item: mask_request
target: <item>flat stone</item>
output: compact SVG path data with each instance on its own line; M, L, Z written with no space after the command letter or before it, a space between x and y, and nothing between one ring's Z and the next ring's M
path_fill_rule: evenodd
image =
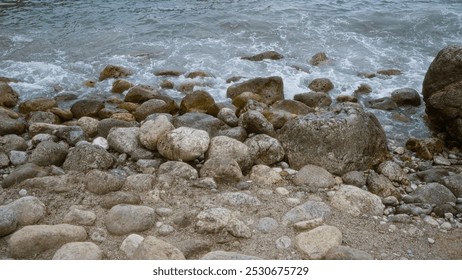
M452 192L447 188L445 186L438 183L430 183L417 188L413 195L415 199L417 199L421 202L430 204L434 204L438 205L448 203L456 203L456 198Z
M9 207L1 206L0 209L0 237L7 235L15 231L17 227L17 220L16 213L11 209Z
M269 233L277 229L278 225L278 221L273 218L269 217L264 217L260 219L259 219L257 223L256 227L260 232L265 233Z
M319 226L323 225L324 221L323 218L316 218L314 219L303 221L298 222L293 224L294 229L298 230L303 231L311 230Z
M64 245L61 248L57 250L52 259L55 260L103 260L103 251L95 244L91 242L72 242Z
M93 211L80 209L77 207L73 206L70 211L66 214L63 220L63 223L76 225L89 226L94 224L96 220L96 215Z
M322 202L314 201L308 201L301 205L297 206L293 208L289 211L282 217L282 221L283 225L291 224L302 221L307 220L318 218L327 218L330 214L330 207L326 204Z
M183 253L179 249L168 243L153 236L147 236L139 245L135 251L131 259L136 260L185 260Z
M319 260L324 258L329 250L334 247L342 244L342 235L341 231L337 228L332 226L320 226L310 231L301 233L295 237L296 245L297 249L303 253L305 258L315 260Z
M144 239L145 238L137 234L131 234L125 238L120 247L120 250L124 252L129 259L131 259L136 250Z
M381 200L378 196L354 186L342 185L338 191L336 192L331 201L333 207L341 211L343 211L355 217L359 217L361 214L365 214L375 216L383 216L384 207Z
M103 208L108 209L109 209L119 204L128 204L137 205L141 204L141 198L139 194L130 192L118 191L116 192L112 192L107 194L103 197L102 198L100 204Z
M241 254L236 252L215 251L212 251L201 257L201 260L261 260L261 258L253 256Z
M423 219L423 221L427 224L428 224L433 227L439 227L439 224L433 217L429 216L425 216Z
M18 225L21 226L32 225L36 223L45 217L46 212L46 208L44 204L37 198L32 196L27 196L18 199L14 201L6 206L15 212L17 219Z
M345 246L340 245L338 246L332 247L326 254L325 259L328 260L373 260L374 258L369 253L356 249Z
M111 192L119 191L122 187L124 183L125 179L118 176L114 175L109 172L95 169L88 172L85 176L84 180L85 188L92 193L96 194L101 195L107 194Z
M155 219L155 213L154 209L146 206L124 205L117 205L111 208L105 218L105 222L107 230L112 234L117 235L122 235L137 232L141 232L150 229L154 225Z
M56 225L38 225L26 226L14 233L9 240L9 247L10 253L13 258L32 258L37 254L41 253L49 249L57 248L67 243L72 242L84 241L87 237L87 234L84 228L80 226L76 226L65 224L60 224Z
M261 203L259 199L255 197L245 193L241 192L227 192L220 195L224 203L233 206L251 206L255 207L261 205Z

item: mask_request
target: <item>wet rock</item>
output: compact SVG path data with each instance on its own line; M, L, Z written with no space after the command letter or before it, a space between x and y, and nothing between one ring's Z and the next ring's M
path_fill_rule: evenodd
M271 187L276 186L284 182L280 174L268 166L264 165L256 165L254 166L253 166L250 172L250 178L255 184L260 186L263 187Z
M257 223L256 227L260 232L264 233L268 233L272 232L277 229L278 225L279 227L277 220L273 219L275 218L268 217L264 217L260 219L259 219Z
M344 184L349 185L351 185L359 187L365 186L367 181L367 177L365 175L363 171L351 171L347 173L346 173L341 177Z
M346 246L339 245L339 246L332 247L326 254L325 257L326 260L374 260L373 256L366 252L361 250L356 249Z
M379 196L378 196L354 186L342 185L338 191L333 195L331 202L333 207L341 211L348 213L354 217L358 217L362 214L377 216L382 216L385 208Z
M294 95L294 100L301 102L308 106L313 108L322 107L328 107L332 104L332 99L327 93L323 92L310 92L306 93L302 93Z
M89 226L94 224L96 220L96 215L93 211L81 209L80 208L75 206L71 206L71 208L69 212L65 215L63 219L63 223L77 225L85 226Z
M6 236L7 235L15 231L18 223L16 214L11 208L3 206L0 206L0 237Z
M111 234L118 235L122 235L131 233L140 232L150 229L154 225L155 219L155 212L152 208L145 206L126 205L117 205L110 209L104 220L107 229Z
M233 206L251 206L255 207L261 205L261 203L259 199L246 193L240 192L226 192L222 194L221 193L220 197L223 202L228 205Z
M436 205L433 209L433 213L437 216L442 218L446 218L446 214L449 213L455 215L462 212L460 210L461 208L456 205L455 207L452 205L448 203L446 203L444 204Z
M112 167L114 161L112 156L104 149L98 146L90 145L80 145L70 150L63 165L63 170L69 170L86 172L93 169L106 170Z
M20 183L25 180L30 178L39 177L47 175L44 169L37 165L32 163L28 163L18 167L3 180L3 182L2 187L7 188L13 186Z
M97 119L89 117L81 117L77 122L77 123L83 130L87 136L88 138L92 138L96 136L98 133L98 126L99 122Z
M205 162L200 170L200 177L212 177L215 181L224 183L229 182L239 182L243 177L243 175L240 167L236 160L229 158L216 157L209 159Z
M241 59L253 61L261 61L266 59L271 60L279 60L285 57L276 51L266 51L252 56L247 56L241 57Z
M131 259L136 260L186 260L182 252L171 244L164 241L153 236L147 236L140 244L133 254Z
M71 242L66 244L59 248L53 256L52 260L103 260L103 251L95 244L91 242Z
M204 71L196 70L198 71L192 71L185 74L185 77L191 79L200 78L213 77L210 74Z
M216 136L211 139L206 156L207 159L220 158L227 158L236 160L240 167L244 172L248 170L252 165L253 162L250 154L248 146L241 142L231 138L224 136Z
M179 113L182 114L189 112L196 112L208 114L215 116L217 116L219 109L215 102L214 98L206 91L201 90L199 91L195 91L185 96L182 100L180 106Z
M344 104L337 105L334 110L319 114L311 114L289 121L278 131L278 139L282 144L291 167L298 169L308 164L316 165L324 168L331 173L337 175L342 175L350 171L358 171L368 169L384 160L387 154L386 136L383 129L375 116L365 112L362 108Z
M29 162L33 163L40 166L47 166L51 165L60 166L64 163L68 153L68 147L63 143L57 143L49 141L46 141L39 143L33 151L29 158Z
M57 103L54 99L50 98L42 97L43 98L38 98L27 100L19 104L18 109L19 112L23 114L28 114L32 112L43 111L47 111L54 107L57 107Z
M7 84L6 82L0 81L0 106L3 106L9 108L13 108L17 105L19 98L19 94L15 91L14 91L12 87Z
M401 73L401 71L397 69L381 69L383 70L378 70L377 73L378 74L386 76L391 76L400 75Z
M365 105L370 108L375 109L381 110L390 111L394 110L398 108L398 106L391 98L387 97L382 97L384 98L380 98L366 101L366 103Z
M21 137L17 135L13 134L8 134L10 135L0 136L0 151L4 151L2 152L8 153L12 151L25 151L28 147L28 146L25 140Z
M443 178L442 179L441 183L447 187L456 197L462 197L462 174L457 174L455 175L447 176Z
M157 146L158 150L161 155L171 160L190 161L198 158L206 152L209 146L210 140L208 133L206 131L185 127L181 127L168 132L159 138Z
M212 251L201 257L201 260L261 260L261 258L253 256L241 254L236 252L222 251Z
M238 124L238 118L235 113L234 110L225 107L225 108L220 109L220 110L217 115L217 118L221 120L228 125L232 127L236 127Z
M33 258L37 254L41 253L49 249L57 248L67 243L72 242L84 241L87 237L87 234L84 228L80 226L76 226L65 224L60 224L56 225L33 225L24 227L13 234L8 242L10 253L12 257L18 259L18 258L23 259Z
M133 84L125 80L115 80L112 85L112 89L111 91L115 93L122 93L127 90L134 86Z
M112 128L125 127L131 127L135 126L131 123L126 121L115 119L103 119L98 123L97 132L98 130L98 135L107 138L107 137L109 133Z
M156 89L146 85L136 85L129 90L126 95L124 101L127 102L139 103L140 104L151 99L162 99L161 96L163 96L160 92L160 91Z
M376 172L372 171L371 172L368 177L367 182L367 187L370 192L377 195L381 197L382 197L394 196L398 198L402 197L398 190L388 178L383 175L375 173Z
M50 108L50 113L51 112L57 116L60 120L64 122L65 121L69 121L73 119L73 115L70 109L67 109L55 107L51 109Z
M141 204L141 199L139 194L137 194L129 192L119 191L115 191L117 192L113 192L109 193L103 197L102 198L100 203L101 207L106 208L104 209L109 209L119 204L126 204L137 205ZM149 184L150 187L152 183L152 178Z
M269 77L267 78L257 78L253 79L240 83L232 85L227 89L227 97L233 99L240 94L244 92L252 92L263 97L262 102L269 105L279 100L284 100L283 85L283 81L281 77Z
M125 179L115 175L114 175L109 172L95 169L88 172L85 176L84 180L85 188L92 193L102 195L112 192L117 191L121 189L124 183Z
M328 171L321 167L313 165L306 165L299 170L295 176L293 180L294 184L298 186L304 186L311 190L315 191L319 189L327 189L332 188L335 184L335 180L332 174L331 175Z
M270 136L275 136L274 126L267 120L263 114L257 111L252 110L244 113L240 115L239 120L239 126L244 128L248 133L262 134L266 134Z
M198 178L198 172L192 166L188 164L183 162L173 161L169 161L160 165L158 172L158 182L165 182L170 185L174 183L179 183L192 181Z
M126 68L121 66L111 65L107 65L102 71L99 76L99 80L102 81L109 78L113 78L117 79L118 78L122 78L130 76L132 74L131 71Z
M327 78L317 78L313 80L312 80L308 86L310 89L316 92L324 92L326 93L332 90L334 87L333 83Z
M326 219L330 214L330 207L326 204L322 202L314 201L308 201L303 204L295 207L290 210L282 217L282 221L283 225L293 224L301 221L314 219L317 218L321 218Z
M22 134L25 130L25 126L24 122L20 119L16 118L13 118L8 115L4 113L0 112L0 136L1 136L9 134Z
M461 121L459 116L462 105L461 93L462 75L461 67L462 63L462 45L452 45L441 50L437 55L429 67L424 79L422 89L422 93L426 106L426 112L433 129L437 131L445 131L452 137L459 141L462 139L461 134Z
M300 250L307 259L319 260L324 258L329 250L334 247L342 244L342 235L341 231L337 228L332 226L321 226L307 232L303 232L295 237L296 245L297 249Z
M229 129L229 126L219 119L213 116L207 114L201 113L187 113L180 116L175 117L172 123L176 128L181 127L186 127L198 129L207 131L210 137L216 136L222 130Z
M354 95L356 96L371 93L372 91L372 87L370 85L366 84L362 83L364 84L360 84L356 90L354 91Z
M90 117L98 117L98 112L104 108L104 103L101 101L97 100L83 99L85 100L80 100L76 102L72 105L71 110L72 113L75 118L80 118L85 116Z
M120 247L120 251L121 249L126 255L129 259L131 259L136 250L144 239L145 238L137 234L131 234L125 238Z
M420 187L414 192L413 197L419 201L423 203L434 204L438 205L451 202L454 203L456 202L456 198L450 190L444 186L438 183L430 183Z
M182 75L183 73L182 71L172 70L161 70L154 72L154 75L157 76L171 76L176 77Z
M336 101L340 103L345 103L349 102L353 103L357 103L358 101L357 97L348 95L340 95L336 97Z
M421 98L419 94L415 89L409 88L401 88L403 89L398 89L393 91L391 94L391 99L399 106L420 106L421 104Z
M32 196L25 196L14 201L6 206L10 209L14 211L17 220L18 226L32 225L38 222L45 217L46 213L46 208L44 204L37 198Z
M377 170L383 175L392 181L393 181L406 185L410 184L409 183L409 179L408 179L406 174L402 168L399 165L392 161L385 161L379 165Z
M328 58L325 52L319 52L312 56L309 62L311 65L316 66L327 63L329 59Z

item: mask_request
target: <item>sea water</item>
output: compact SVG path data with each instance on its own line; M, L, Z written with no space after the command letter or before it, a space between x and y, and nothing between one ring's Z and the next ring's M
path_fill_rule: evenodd
M334 99L339 95L351 95L358 86L365 83L373 88L369 98L387 97L395 89L410 87L420 92L425 73L438 51L448 45L462 43L462 0L298 0L290 1L260 0L167 0L149 1L145 0L79 1L23 0L18 3L14 1L0 1L0 76L15 78L21 82L11 84L20 94L22 99L56 95L56 87L84 98L110 95L111 81L98 82L94 89L81 85L86 80L97 80L101 70L108 64L125 66L135 73L127 79L136 84L158 85L163 78L152 75L156 70L205 71L213 76L206 79L206 89L218 101L226 101L227 79L234 76L252 77L281 76L284 80L284 92L287 99L298 93L308 92L307 84L314 78L329 78L336 86L330 94ZM412 119L406 123L394 121L389 112L370 110L379 117L389 137L399 139L428 136L428 132L422 120L423 107L415 112L402 111ZM255 62L239 59L243 56L253 55L268 50L274 50L285 56L283 60ZM400 69L402 75L369 79L357 75L363 72L375 72L382 69ZM309 59L317 52L325 52L330 59L328 64L314 67L309 64ZM182 97L178 91L169 89L168 93L175 97ZM181 75L173 81L178 84L187 80Z

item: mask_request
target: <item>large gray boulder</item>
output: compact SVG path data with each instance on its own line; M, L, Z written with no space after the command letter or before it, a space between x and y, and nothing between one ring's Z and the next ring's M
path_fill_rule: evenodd
M449 46L440 51L431 64L427 72L423 83L422 92L426 106L426 113L433 129L440 131L446 132L461 143L462 139L462 45Z
M370 113L366 113L360 106L349 104L340 104L333 109L316 114L309 114L287 122L279 131L279 139L282 144L291 167L297 169L309 164L321 166L331 173L340 176L350 171L369 169L375 165L381 163L387 157L387 144L385 132L375 116Z

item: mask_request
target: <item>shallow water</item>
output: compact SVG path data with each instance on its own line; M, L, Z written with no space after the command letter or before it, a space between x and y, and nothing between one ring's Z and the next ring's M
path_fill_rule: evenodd
M82 87L82 81L96 78L107 63L122 65L133 70L132 82L157 85L162 79L151 74L157 70L173 69L186 71L203 70L215 76L206 80L212 86L206 89L219 101L226 101L226 79L232 76L256 77L278 75L283 77L285 94L288 99L298 93L307 92L307 83L314 78L328 77L336 86L331 95L350 94L362 83L368 83L374 90L371 97L388 96L394 89L410 87L420 91L425 72L438 51L448 45L462 42L462 4L460 0L422 1L391 0L387 1L358 0L344 1L339 0L289 1L261 0L131 1L124 0L104 1L23 1L18 5L11 1L0 1L0 75L19 79L21 83L11 84L25 99L40 96L54 96L53 86L57 85L82 97L90 95L109 95L111 81L100 82L95 88ZM389 113L375 111L391 138L401 139L410 136L424 136L428 133L422 121L422 109L411 115L412 122L398 124L390 119ZM276 50L285 56L284 60L257 62L241 60L241 56L255 54L267 50ZM373 72L394 67L402 71L403 75L384 78L365 79L358 76L358 72ZM325 51L332 62L320 67L309 66L307 62L318 51ZM295 70L294 65L303 66L311 73ZM170 95L181 96L178 92L171 90ZM181 82L185 78L179 77L175 82Z

